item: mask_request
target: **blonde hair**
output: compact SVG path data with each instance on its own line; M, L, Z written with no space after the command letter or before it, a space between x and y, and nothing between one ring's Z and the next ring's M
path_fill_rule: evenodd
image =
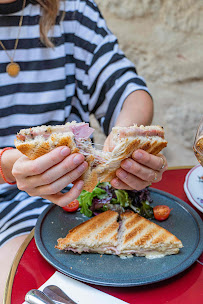
M42 42L43 43L48 47L54 47L54 45L50 38L48 37L48 33L51 28L55 25L56 19L59 11L60 5L61 0L37 0L37 2L41 5L42 9L42 15L40 19L40 38ZM61 17L62 19L63 17L63 13Z

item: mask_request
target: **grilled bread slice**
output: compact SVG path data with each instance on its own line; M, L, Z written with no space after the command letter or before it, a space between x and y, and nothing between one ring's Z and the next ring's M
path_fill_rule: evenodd
M77 123L74 121L70 123L69 122L64 125L57 125L53 126L49 125L48 126L44 125L30 128L26 129L21 129L16 136L15 143L16 148L21 152L33 160L51 151L55 148L61 146L67 146L71 149L71 153L79 152L79 141L86 141L92 133L93 133L94 129L89 127L89 124L85 123Z
M139 256L144 256L148 258L155 258L162 257L166 255L176 254L180 251L178 250L183 247L182 242L174 235L165 229L141 216L138 214L131 211L127 211L121 215L121 225L119 230L118 241L118 250L120 256L130 256L134 255Z
M58 243L56 247L61 250L70 250L74 252L80 253L85 252L91 252L111 254L116 254L117 252L118 239L117 238L119 226L118 219L118 213L113 211L109 210L98 215L82 223L69 231L69 232L65 238L59 238Z
M119 168L122 161L123 160L131 156L134 151L138 149L142 149L151 154L156 155L161 151L167 146L167 142L164 137L164 131L162 127L158 126L141 126L139 127L135 125L130 127L114 127L112 131L113 135L113 139L115 147L111 153L110 158L106 160L103 164L96 168L98 178L100 182L109 182L116 177L116 170Z

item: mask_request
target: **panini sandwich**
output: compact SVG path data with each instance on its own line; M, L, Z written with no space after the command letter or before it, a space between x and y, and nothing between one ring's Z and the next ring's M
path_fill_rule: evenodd
M174 235L167 230L163 228L151 221L147 219L132 211L127 211L121 215L121 223L119 231L118 242L118 249L119 255L128 256L133 255L140 256L144 256L148 258L156 258L178 253L179 249L183 247L182 242Z
M121 257L144 256L147 258L158 258L166 255L177 254L183 246L181 241L171 233L158 225L131 211L127 211L121 214L119 223L118 221L119 217L117 212L109 210L98 215L70 230L65 238L59 238L56 247L57 249L62 250L72 251L76 253L89 252L104 254L113 254Z
M110 152L105 152L94 148L90 138L94 130L86 123L77 123L74 121L65 125L53 126L40 126L27 129L23 129L16 135L15 145L18 150L33 160L49 152L55 148L64 145L69 147L72 153L82 153L89 165L87 171L83 174L82 178L84 181L84 190L91 192L98 183L99 182L110 182L116 175L116 170L120 167L121 161L131 156L136 149L142 149L154 155L158 154L161 150L167 146L167 142L164 137L164 129L159 126L139 126L135 125L128 127L113 127L112 132L114 149Z
M65 238L58 238L58 245L55 247L61 250L70 250L74 252L80 253L85 252L90 252L112 254L117 254L118 238L118 233L119 225L118 221L119 213L109 210L102 213L96 216L95 216L72 229L69 232Z

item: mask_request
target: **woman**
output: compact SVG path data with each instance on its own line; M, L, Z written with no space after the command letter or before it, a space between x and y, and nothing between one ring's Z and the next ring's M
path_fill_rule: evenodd
M18 247L27 234L34 226L38 216L44 209L50 201L61 206L65 206L74 199L78 197L83 187L83 183L80 178L87 168L87 164L81 154L70 155L70 150L66 147L60 147L34 161L30 160L15 149L3 149L7 147L14 147L15 134L22 128L44 124L61 124L72 120L89 122L89 115L94 114L104 132L108 136L105 145L106 150L111 148L111 130L114 125L129 126L135 123L147 125L151 124L153 113L153 104L144 80L137 75L134 65L128 60L119 48L116 38L108 28L96 5L93 0L74 0L70 1L48 0L0 0L0 136L1 160L0 193L1 229L0 240L1 244L0 255L4 269L0 272L6 274ZM166 161L163 155L154 156L142 151L136 151L131 158L122 162L121 168L117 170L117 177L110 184L119 189L141 189L153 182L159 181L166 168ZM70 191L62 194L61 190L67 185L77 180ZM1 275L1 281L5 281L5 276Z

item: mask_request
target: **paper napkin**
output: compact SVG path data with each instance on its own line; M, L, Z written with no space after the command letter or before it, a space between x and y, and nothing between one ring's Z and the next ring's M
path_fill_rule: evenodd
M55 285L62 289L69 297L77 303L80 304L130 304L105 293L76 280L68 277L56 271L39 289L39 290L43 291L44 288L49 285ZM24 304L27 304L27 302L24 302Z

